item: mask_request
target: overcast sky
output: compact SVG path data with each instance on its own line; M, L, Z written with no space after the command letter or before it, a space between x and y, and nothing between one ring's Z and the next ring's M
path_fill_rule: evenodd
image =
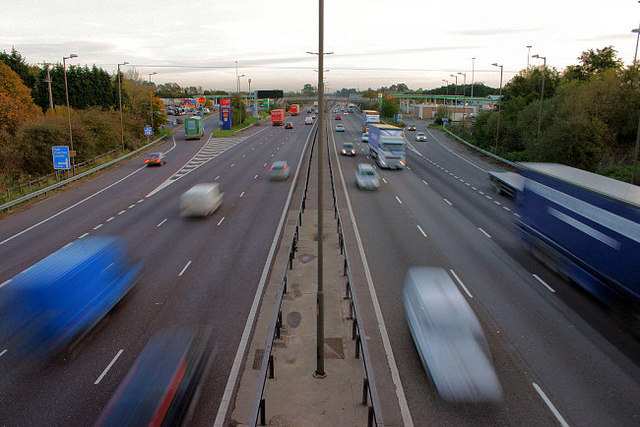
M124 69L134 69L146 80L154 72L153 81L158 84L174 82L184 86L201 86L206 89L236 90L236 60L242 90L246 91L249 77L252 90L275 88L300 91L305 83L317 84L317 56L305 52L318 52L318 0L125 0L0 0L0 51L9 52L13 46L32 64L43 62L62 62L62 57L74 53L79 56L69 64L98 65L113 74L119 62L130 62ZM635 0L542 0L525 2L516 0L459 0L455 2L426 0L325 0L325 52L335 52L325 58L325 79L329 92L345 87L363 90L405 82L411 89L439 87L445 78L453 83L458 72L466 73L466 79L498 87L500 72L492 63L504 64L504 84L527 65L528 45L532 46L529 53L546 56L548 65L562 71L567 65L578 64L577 58L583 51L612 45L626 64L632 64L636 46L636 35L630 31L640 25L640 4ZM530 58L531 65L540 65L541 60ZM462 84L465 77L458 74L458 83Z

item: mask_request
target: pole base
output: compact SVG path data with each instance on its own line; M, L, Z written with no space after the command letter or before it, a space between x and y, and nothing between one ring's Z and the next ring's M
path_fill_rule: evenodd
M317 371L313 373L313 377L316 379L323 379L327 377L327 374L324 372L317 372Z

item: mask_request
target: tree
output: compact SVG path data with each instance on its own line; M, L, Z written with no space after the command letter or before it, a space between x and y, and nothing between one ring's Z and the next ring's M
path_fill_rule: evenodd
M312 97L317 96L317 88L312 85L308 83L303 86L302 91L301 91L304 96L308 97Z
M613 70L620 71L623 65L623 61L617 57L617 52L612 46L608 46L601 49L583 51L578 60L582 63L579 65L572 65L567 67L563 75L564 79L569 81L574 80L586 80L593 76L608 70Z
M19 76L25 86L33 90L36 84L36 78L31 67L26 62L24 58L12 47L10 55L3 51L0 55L0 61L4 62L8 66Z
M232 112L232 118L233 122L232 125L235 126L240 124L244 122L246 118L246 107L243 100L239 94L235 94L231 96Z
M399 107L395 99L387 97L384 97L382 101L381 112L381 116L386 117L393 118L399 111Z
M18 75L8 66L4 62L0 62L0 130L12 135L14 134L21 123L27 120L39 117L41 113L33 102L30 89L26 87Z

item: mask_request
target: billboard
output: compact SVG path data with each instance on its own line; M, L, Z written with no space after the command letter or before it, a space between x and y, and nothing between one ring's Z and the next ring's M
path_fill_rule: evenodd
M232 117L231 98L220 98L220 104L219 117L221 124L221 130L232 130Z

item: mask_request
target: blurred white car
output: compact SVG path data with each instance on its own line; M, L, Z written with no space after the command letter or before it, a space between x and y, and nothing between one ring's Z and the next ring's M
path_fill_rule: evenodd
M337 126L336 124L335 131L338 132L345 132L345 128L344 125L340 124L338 124Z
M427 140L426 134L423 132L417 132L415 136L415 140L419 142L426 142Z
M359 163L356 168L355 176L356 186L360 189L366 189L375 190L379 188L380 184L379 178L375 170L372 165L364 163Z
M492 364L489 348L481 326L469 304L449 275L444 269L437 267L412 267L407 272L403 293L403 299L407 322L424 368L431 377L441 397L447 401L462 402L488 402L502 400L502 389Z
M197 217L205 217L209 215L219 208L223 200L223 193L220 189L219 184L215 183L201 183L193 186L182 195L180 199L180 216Z

